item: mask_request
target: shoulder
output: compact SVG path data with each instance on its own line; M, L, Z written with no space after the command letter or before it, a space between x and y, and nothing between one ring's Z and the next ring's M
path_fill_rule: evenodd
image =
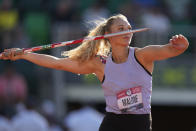
M135 55L139 53L140 53L140 52L142 48L136 47L130 47L134 52Z
M144 63L149 62L153 62L149 60L149 56L151 56L149 54L152 50L150 46L146 46L141 48L137 47L133 50L135 50L135 55L134 53L135 57L141 62ZM147 62L144 62L145 61Z
M104 72L105 63L103 62L106 62L105 59L106 61L105 57L97 56L96 56L91 60L90 64L91 62L91 66L93 69L95 74L98 76L102 75Z

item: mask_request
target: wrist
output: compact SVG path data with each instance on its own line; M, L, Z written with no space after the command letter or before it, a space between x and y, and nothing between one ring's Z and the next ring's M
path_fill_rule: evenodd
M185 44L176 44L172 43L172 47L178 50L179 50L183 51L187 49L189 47Z
M19 55L19 58L22 59L26 59L29 55L31 52L25 52L21 55Z

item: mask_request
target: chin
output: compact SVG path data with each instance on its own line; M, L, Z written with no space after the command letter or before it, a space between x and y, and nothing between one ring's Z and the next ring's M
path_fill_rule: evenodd
M131 42L132 41L125 41L124 44L125 46L129 46Z
M121 44L121 45L126 47L130 45L130 43L125 43Z

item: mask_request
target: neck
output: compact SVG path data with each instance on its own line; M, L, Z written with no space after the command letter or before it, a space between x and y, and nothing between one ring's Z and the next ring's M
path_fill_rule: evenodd
M122 63L127 61L128 56L129 52L129 48L127 47L123 47L125 48L112 48L112 58L115 63Z

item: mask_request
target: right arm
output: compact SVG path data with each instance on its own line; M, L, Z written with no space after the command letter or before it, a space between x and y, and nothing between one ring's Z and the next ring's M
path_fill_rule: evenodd
M33 53L29 53L25 55L23 55L22 59L24 59L29 61L40 66L41 66L54 69L67 71L78 74L88 74L93 72L92 67L91 69L91 64L89 63L80 64L76 61L72 60L68 58L60 58L49 55Z
M16 56L13 55L14 51L10 51L12 52L7 56L2 55L0 58L1 59L8 60L6 59L14 60L23 59L31 62L40 66L47 67L47 68L51 68L59 70L63 70L78 74L85 74L94 73L96 69L95 69L93 65L93 61L94 60L90 61L80 64L79 62L72 60L68 58L59 58L49 55L34 53L28 53L20 55L16 55ZM12 50L11 48L9 51Z

